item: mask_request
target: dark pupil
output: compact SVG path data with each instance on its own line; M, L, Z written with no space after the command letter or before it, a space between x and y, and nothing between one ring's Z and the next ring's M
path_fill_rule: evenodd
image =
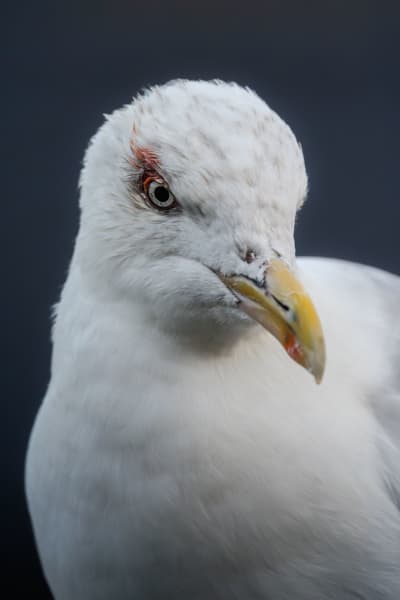
M170 194L168 189L162 186L157 186L154 191L155 198L160 202L163 203L163 202L167 202L169 199Z

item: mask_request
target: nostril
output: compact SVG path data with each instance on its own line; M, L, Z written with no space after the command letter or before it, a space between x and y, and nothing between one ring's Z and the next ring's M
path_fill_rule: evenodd
M290 310L289 306L284 303L277 298L277 297L272 294L272 297L275 302L286 312L287 312Z
M256 258L256 254L253 250L247 249L246 254L245 252L244 260L247 262L245 263L251 264Z

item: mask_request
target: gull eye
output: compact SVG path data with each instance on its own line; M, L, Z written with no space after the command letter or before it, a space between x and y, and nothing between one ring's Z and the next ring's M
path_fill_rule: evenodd
M150 203L158 209L161 210L167 210L172 208L177 205L175 198L168 186L164 181L150 178L144 182L144 190Z

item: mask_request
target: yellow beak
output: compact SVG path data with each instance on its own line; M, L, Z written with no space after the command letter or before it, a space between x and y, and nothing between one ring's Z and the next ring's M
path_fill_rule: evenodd
M306 293L303 287L283 261L274 258L269 264L265 273L265 287L260 287L251 280L243 276L219 276L225 284L236 295L240 302L239 307L247 314L259 323L277 338L292 359L312 373L317 383L321 381L325 366L325 346L322 328L318 315L310 298Z

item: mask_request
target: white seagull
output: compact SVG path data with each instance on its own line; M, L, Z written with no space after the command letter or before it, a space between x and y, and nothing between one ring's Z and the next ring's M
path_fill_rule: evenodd
M66 283L55 312L51 381L30 438L26 470L28 504L44 573L56 600L400 600L400 477L399 278L372 268L328 259L295 259L294 219L306 196L307 180L302 151L289 127L254 92L231 83L178 80L149 90L109 117L89 144L81 177L81 223Z

